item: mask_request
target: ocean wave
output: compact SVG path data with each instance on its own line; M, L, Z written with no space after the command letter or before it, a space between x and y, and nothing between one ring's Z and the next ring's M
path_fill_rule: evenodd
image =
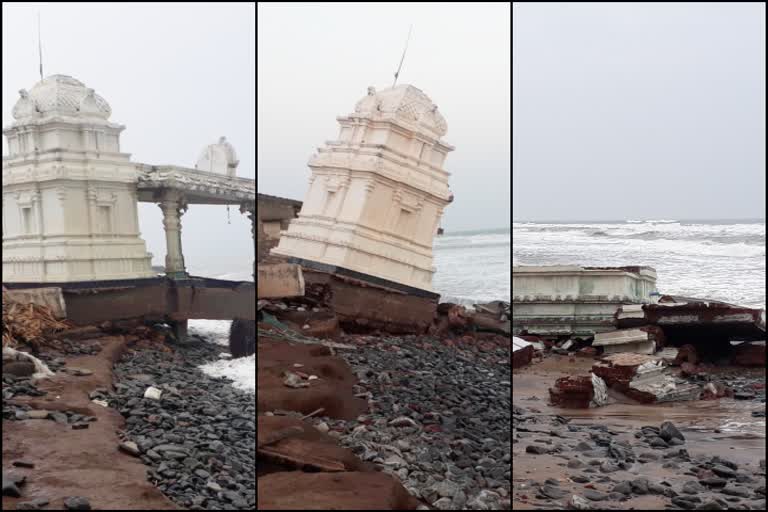
M705 244L738 244L743 243L749 245L765 245L765 234L741 234L719 233L682 233L677 236L676 240L689 240L698 241ZM666 231L652 230L626 234L611 234L607 233L603 230L597 230L590 235L593 236L608 236L621 239L656 240L670 239L670 232Z
M572 237L597 237L623 239L638 239L642 240L669 239L704 241L727 244L744 243L751 245L765 245L765 224L734 224L730 225L704 224L680 224L676 223L654 224L638 224L545 224L521 226L514 228L515 235L518 239L526 234L571 236Z
M492 234L465 236L440 237L435 239L434 246L436 250L451 250L472 248L497 247L509 246L511 243L511 233L505 234Z
M539 224L513 227L512 265L554 265L563 264L591 266L649 265L657 269L659 290L666 293L688 296L705 297L750 307L765 307L766 240L764 222L729 223L684 222L680 223L607 223Z
M679 221L677 220L657 219L659 220L627 220L626 223L633 224L645 223L654 224L675 223L679 223Z
M657 250L662 251L685 255L696 256L715 256L737 258L749 258L764 257L766 254L765 246L760 246L750 245L743 242L728 244L715 244L696 241L665 239L658 239L654 240L641 240L637 243L645 243L657 248Z

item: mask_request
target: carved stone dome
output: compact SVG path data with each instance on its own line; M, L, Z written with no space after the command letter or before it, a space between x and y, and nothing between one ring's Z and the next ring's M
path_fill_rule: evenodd
M239 161L237 154L233 146L226 139L226 137L220 137L218 143L209 145L204 148L199 157L195 167L198 170L227 175L231 177L235 177Z
M96 94L94 90L86 87L83 83L76 79L66 75L52 75L39 82L29 91L23 90L19 91L21 97L17 102L13 110L13 115L16 120L24 120L54 115L60 115L74 117L96 118L105 120L109 118L112 111L110 106L104 98Z
M392 118L425 128L440 137L447 133L447 123L437 107L426 94L419 89L411 85L404 84L392 88L388 88L378 92L372 87L368 87L368 95L356 103L355 114L375 119Z

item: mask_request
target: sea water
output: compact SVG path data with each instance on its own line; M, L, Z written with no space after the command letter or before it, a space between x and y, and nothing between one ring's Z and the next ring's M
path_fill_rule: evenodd
M496 229L454 232L449 232L434 239L434 265L436 269L433 279L434 291L441 294L440 301L469 305L497 300L511 301L511 233L509 227Z
M750 307L765 308L766 278L765 224L764 220L744 221L682 221L664 219L660 220L632 220L613 222L538 223L530 222L514 222L512 230L512 260L514 265L544 265L567 264L587 266L608 266L647 265L655 268L658 274L657 287L660 293L713 299Z

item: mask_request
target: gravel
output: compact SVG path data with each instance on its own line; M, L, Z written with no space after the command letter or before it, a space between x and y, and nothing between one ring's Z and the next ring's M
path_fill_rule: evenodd
M359 346L356 351L340 351L360 380L355 392L369 400L369 413L349 422L323 418L315 418L317 425L337 433L342 445L352 449L360 458L378 465L383 471L397 476L411 494L442 510L479 510L508 509L511 477L510 391L511 369L509 348L484 346L480 351L468 343L461 348L427 337L372 338L356 336L343 341Z
M150 350L130 352L115 366L115 393L109 395L110 405L118 409L126 419L124 451L135 451L149 467L148 479L173 501L182 507L202 510L229 509L251 510L255 508L256 407L254 395L234 388L229 379L211 377L198 370L198 366L217 359L222 348L191 337L188 344L174 347L174 354ZM144 398L144 392L151 385L163 391L160 400Z

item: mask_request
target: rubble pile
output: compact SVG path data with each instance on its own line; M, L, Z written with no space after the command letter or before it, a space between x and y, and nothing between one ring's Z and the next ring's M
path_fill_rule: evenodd
M607 358L608 365L601 364L593 366L592 372L605 380L609 386L642 403L659 403L673 401L694 400L698 399L701 392L700 386L686 383L684 379L676 378L670 374L669 368L663 360L652 356L644 357L640 354L623 353Z
M509 302L495 301L484 304L476 304L473 308L451 303L442 303L437 306L435 316L425 333L421 328L406 329L398 328L395 333L375 322L368 322L362 317L350 322L336 311L330 286L322 283L307 283L304 296L274 299L259 299L257 306L259 313L268 313L293 330L307 336L323 339L338 339L346 333L351 334L382 336L389 334L408 335L428 334L437 337L452 337L482 333L494 333L509 338L511 331L511 306Z
M511 356L511 305L501 300L469 308L456 304L427 304L431 300L366 285L347 277L329 277L305 271L305 295L298 297L260 297L258 304L258 508L268 509L279 502L286 507L285 492L297 510L309 502L337 509L366 509L386 501L389 509L493 510L510 508L511 450L509 425ZM347 491L360 486L371 489L363 495Z

